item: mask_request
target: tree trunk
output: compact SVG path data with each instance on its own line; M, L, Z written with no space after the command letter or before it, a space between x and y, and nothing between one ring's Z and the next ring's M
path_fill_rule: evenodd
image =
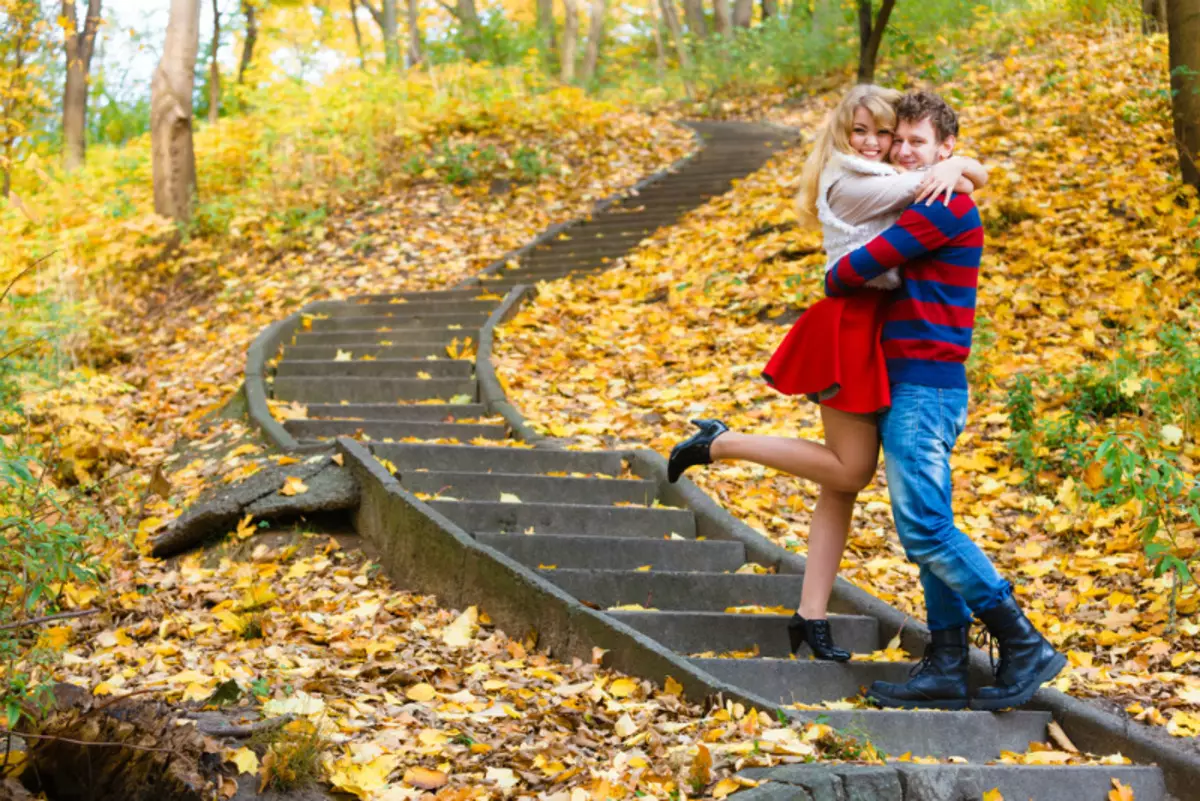
M665 78L666 64L664 47L661 34L661 22L653 2L650 6L651 14L653 18L653 36L655 44L656 56L656 72L659 82L662 83Z
M537 0L536 7L536 22L539 35L539 44L544 54L549 54L557 51L556 32L556 27L553 9L553 0Z
M217 57L220 44L220 13L218 7L218 0L212 0L214 19L212 49L210 61L209 98L208 121L212 125L219 120L219 113L221 92L219 67Z
M683 38L683 34L680 22L674 6L674 0L659 0L660 6L666 26L672 38L683 74L685 91L690 99L694 94L694 89L688 76L692 68L692 63Z
M89 74L97 29L101 18L101 0L89 0L86 19L81 31L78 25L75 0L62 0L62 17L69 27L64 33L67 66L63 97L64 168L69 172L81 167L85 163L86 141L86 124Z
M482 46L481 27L476 6L474 0L456 0L454 14L461 26L465 54L469 60L479 60L482 55Z
M563 0L565 13L561 57L561 69L560 78L565 83L573 82L575 75L575 63L579 24L578 13L578 0Z
M350 17L360 60L360 69L366 70L365 55L365 50L363 42L361 30L358 19L358 0L349 0Z
M734 0L733 21L733 26L744 28L749 28L751 23L753 12L753 0Z
M694 36L698 38L706 38L708 33L706 21L703 8L703 0L684 0L684 12L689 32Z
M732 27L732 13L730 0L713 0L714 14L714 24L716 33L724 37L729 37Z
M418 0L408 0L407 7L408 59L409 66L414 66L420 63L423 57L422 37L419 25Z
M252 62L254 48L257 40L258 30L257 24L255 0L242 0L241 7L246 20L246 34L240 62L237 81L239 85L243 83L245 74Z
M1142 0L1142 30L1144 34L1159 33L1167 30L1167 0Z
M382 0L382 21L381 26L385 52L385 62L390 67L398 67L401 61L398 34L397 0Z
M874 81L874 76L879 50L895 0L883 0L873 22L872 17L871 0L858 0L858 11L860 35L860 60L857 79L859 83L870 83Z
M764 20L769 19L778 15L778 4L777 0L761 0L761 5L763 17Z
M581 78L584 83L589 82L595 77L602 40L607 10L607 0L591 0L590 11L589 29L582 74Z
M1169 53L1173 99L1174 132L1178 151L1182 177L1185 182L1200 188L1200 169L1197 162L1200 157L1200 0L1171 0L1167 5L1167 26L1169 34Z
M153 182L156 212L179 221L189 221L196 192L196 172L192 133L194 74L199 42L199 0L172 0L163 53L152 78L151 122Z

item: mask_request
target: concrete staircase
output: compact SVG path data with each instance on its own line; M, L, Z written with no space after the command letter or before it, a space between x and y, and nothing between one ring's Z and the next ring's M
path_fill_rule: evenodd
M736 572L748 562L742 542L698 539L694 511L661 505L658 481L629 476L620 453L488 446L509 436L508 426L486 416L472 358L448 358L447 346L480 341L480 330L505 293L519 285L600 271L657 227L671 224L686 210L730 189L731 181L753 171L786 142L778 131L748 124L696 125L706 147L679 170L525 253L515 270L499 264L474 285L448 291L366 296L310 306L311 325L286 342L270 388L275 399L307 404L308 419L286 421L285 430L307 449L339 435L363 438L408 491L433 496L426 503L479 541L507 555L595 609L639 605L642 610L613 610L606 613L647 635L712 675L782 705L815 704L852 697L875 679L905 680L912 663L859 661L836 665L787 654L786 614L728 614L732 606L794 607L803 576ZM1026 767L984 763L1048 738L1049 712L917 712L864 709L787 709L797 720L818 720L865 738L887 754L966 759L966 764L922 765L899 763L868 771L855 766L794 765L750 774L773 781L738 797L784 799L894 798L909 801L958 801L998 787L1004 798L1097 801L1107 798L1113 776L1133 788L1138 801L1167 798L1161 770L1144 766ZM879 622L874 617L842 613L832 618L836 642L862 655L884 647ZM749 658L720 658L731 651L752 654Z

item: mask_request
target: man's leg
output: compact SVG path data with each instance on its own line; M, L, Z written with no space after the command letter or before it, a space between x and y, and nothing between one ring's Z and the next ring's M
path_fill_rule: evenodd
M922 480L938 473L930 467L926 452L940 447L924 441L930 426L930 400L927 388L901 384L893 387L892 408L881 417L880 430L884 442L886 467L894 521L909 557L920 564L931 641L926 648L919 671L906 683L874 682L868 692L868 697L885 707L915 708L964 709L968 706L968 673L970 609L961 595L949 587L930 566L915 559L908 545L923 536L913 530L938 516L945 517L937 494L950 495L945 488L930 489ZM937 464L936 451L931 460Z
M971 708L996 709L1025 704L1041 684L1058 673L1066 662L1034 628L1016 606L1009 584L1001 577L979 547L954 525L951 501L952 489L949 456L966 420L967 391L898 384L893 390L893 409L881 424L889 487L898 534L909 558L920 565L933 644L941 661L954 676L954 657L958 657L964 691L967 665L967 631L973 611L1000 643L1001 658L995 687L983 688ZM903 696L904 685L891 688L893 695Z
M1010 585L1002 579L982 550L953 523L952 486L949 459L955 442L965 422L967 398L966 390L942 389L901 383L893 388L893 406L881 422L887 476L893 516L899 537L910 560L920 565L922 585L925 591L929 627L933 630L969 625L972 611L977 613L997 604L1012 591Z

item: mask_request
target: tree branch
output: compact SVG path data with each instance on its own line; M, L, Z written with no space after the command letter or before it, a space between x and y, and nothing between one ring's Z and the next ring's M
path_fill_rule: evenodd
M97 614L103 610L97 609L88 609L47 615L18 621L0 626L0 631L12 630L37 625L48 622L59 620L83 617Z
M94 50L95 39L101 19L101 6L102 0L89 0L88 9L84 29L80 36L78 54L84 65L84 71L88 71Z
M371 2L371 0L358 0L369 12L381 29L382 29L384 25L383 14L381 8L374 6Z
M210 736L236 738L246 738L262 732L269 731L282 727L293 720L294 716L290 714L260 721L253 724L238 726L206 726L202 721L197 721L197 731Z

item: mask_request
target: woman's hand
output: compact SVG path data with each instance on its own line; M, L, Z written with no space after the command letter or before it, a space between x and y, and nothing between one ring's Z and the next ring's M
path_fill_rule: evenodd
M927 170L925 177L919 186L915 202L926 201L926 205L930 205L944 194L944 202L948 204L965 171L964 160L957 157L952 157L934 165Z

